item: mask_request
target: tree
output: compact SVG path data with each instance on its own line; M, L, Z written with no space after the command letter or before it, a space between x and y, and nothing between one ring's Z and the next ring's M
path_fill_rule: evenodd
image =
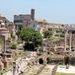
M19 38L20 38L20 34L21 30L18 30L16 33L16 34L18 37Z
M23 25L19 25L18 27L18 31L16 33L19 38L21 36L19 35L21 30L23 29Z
M41 36L40 32L33 30L35 29L29 28L22 28L19 32L19 36L23 42L24 41L25 41L25 45L24 48L30 50L35 50L35 48L41 46L42 44L42 34Z
M19 25L18 28L18 30L21 30L23 27L23 25Z

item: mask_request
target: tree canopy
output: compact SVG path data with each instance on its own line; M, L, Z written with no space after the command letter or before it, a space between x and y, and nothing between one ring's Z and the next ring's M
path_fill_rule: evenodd
M42 45L42 34L41 36L40 32L33 30L35 29L29 28L22 28L18 33L18 34L22 41L26 41L24 42L29 45L29 44L33 44L31 46L33 45L35 48L41 45Z

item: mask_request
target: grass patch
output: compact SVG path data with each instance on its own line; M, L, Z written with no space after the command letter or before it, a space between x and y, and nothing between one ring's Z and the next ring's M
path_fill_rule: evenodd
M56 72L56 74L54 75L75 75L75 74L71 73L64 73Z

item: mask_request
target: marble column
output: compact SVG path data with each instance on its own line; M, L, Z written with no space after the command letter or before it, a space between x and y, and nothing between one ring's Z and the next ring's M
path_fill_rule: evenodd
M70 43L69 41L70 46L68 47L70 47L70 51L71 51L72 43L72 32L70 32Z
M65 49L64 47L65 51L66 51L67 39L67 31L65 31Z

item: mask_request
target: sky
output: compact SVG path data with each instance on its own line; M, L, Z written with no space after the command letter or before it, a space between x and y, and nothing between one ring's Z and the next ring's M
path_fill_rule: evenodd
M12 21L13 19L13 15L22 14L30 14L30 11L32 8L35 9L35 16L37 20L40 19L41 20L42 19L46 19L48 22L53 23L64 23L71 24L75 24L75 0L0 0L0 15L5 16L10 20Z

